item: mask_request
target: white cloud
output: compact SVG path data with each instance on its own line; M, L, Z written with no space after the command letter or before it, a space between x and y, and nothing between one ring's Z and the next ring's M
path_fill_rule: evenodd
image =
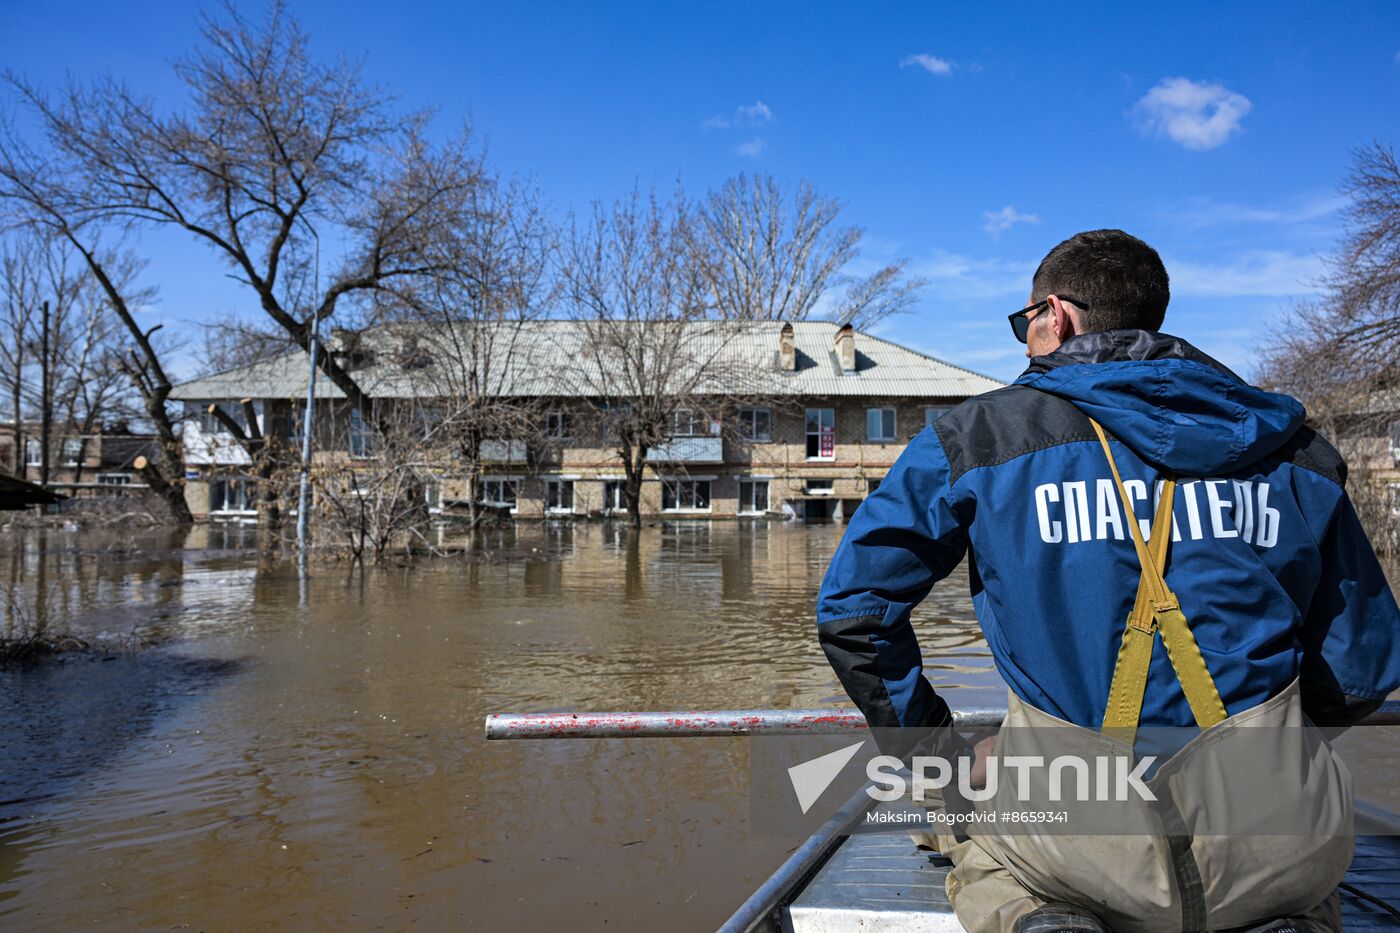
M702 129L706 131L759 126L774 121L774 113L763 101L759 100L752 104L738 106L732 114L713 116L702 122Z
M1287 207L1263 207L1218 201L1209 197L1190 198L1180 206L1170 209L1168 217L1188 230L1255 224L1265 224L1277 226L1307 224L1333 215L1348 203L1348 199L1338 194L1297 199Z
M1240 123L1254 106L1247 98L1217 83L1198 82L1179 77L1164 79L1149 91L1134 107L1144 130L1166 136L1188 149L1203 150L1220 146L1233 134L1241 131Z
M911 264L910 273L930 280L927 295L939 299L976 300L1008 298L1023 301L1030 292L1031 279L1038 262L997 259L980 259L940 249L934 251L929 257Z
M760 124L770 122L773 118L773 114L770 108L761 101L757 101L753 104L739 107L737 112L740 117L754 124Z
M1315 284L1325 272L1323 261L1318 255L1276 250L1252 250L1220 263L1202 263L1163 259L1169 272L1172 296L1224 298L1243 297L1283 297L1307 295L1315 291Z
M759 137L754 137L739 145L736 149L737 154L750 158L756 158L762 154L766 147L765 141Z
M994 239L998 239L1002 233L1018 223L1037 224L1041 222L1038 215L1018 211L1014 206L1008 205L998 211L983 211L984 222L983 230Z
M917 53L906 57L900 61L900 67L917 66L932 74L942 76L950 74L956 65L952 62L927 53Z

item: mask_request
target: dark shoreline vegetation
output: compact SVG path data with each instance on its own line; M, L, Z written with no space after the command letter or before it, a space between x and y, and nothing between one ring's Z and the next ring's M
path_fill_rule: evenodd
M0 668L23 666L78 656L93 657L109 660L157 647L165 644L171 639L134 634L118 639L102 639L91 641L67 632L44 632L28 631L13 635L0 635Z

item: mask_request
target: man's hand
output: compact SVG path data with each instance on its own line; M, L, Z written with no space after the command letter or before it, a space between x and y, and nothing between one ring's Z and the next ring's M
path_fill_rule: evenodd
M997 735L990 735L978 741L973 747L974 755L973 763L969 775L969 785L974 788L983 788L986 782L986 775L987 761L991 756L994 750Z

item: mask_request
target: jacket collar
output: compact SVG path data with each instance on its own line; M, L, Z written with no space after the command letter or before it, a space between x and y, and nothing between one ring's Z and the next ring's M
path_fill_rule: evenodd
M1233 371L1180 338L1154 331L1131 329L1122 329L1075 335L1050 354L1032 357L1022 377L1047 372L1062 366L1097 363L1177 358L1202 363L1238 381L1242 381Z

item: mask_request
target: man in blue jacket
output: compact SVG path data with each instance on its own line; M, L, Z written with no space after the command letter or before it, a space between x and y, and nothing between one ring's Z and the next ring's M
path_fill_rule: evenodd
M909 612L966 556L973 602L992 657L1016 701L1070 724L1097 730L1102 724L1141 570L1122 501L1126 497L1145 537L1163 476L1177 480L1166 582L1177 597L1226 715L1233 717L1295 689L1307 716L1318 725L1345 727L1364 717L1400 684L1400 611L1345 490L1346 466L1332 445L1304 424L1305 410L1296 400L1253 387L1184 340L1160 332L1169 299L1168 275L1155 249L1120 230L1082 232L1054 247L1035 272L1030 299L1011 319L1015 336L1027 344L1028 370L1011 386L968 400L917 436L853 518L825 576L817 605L820 641L840 680L873 727L935 728L951 726L950 708L926 680ZM1003 874L998 883L1013 902L996 909L956 907L968 928L1033 930L1094 929L1093 918L1073 917ZM1199 724L1160 638L1152 646L1139 717L1143 727ZM1123 480L1121 499L1094 424L1104 429Z

